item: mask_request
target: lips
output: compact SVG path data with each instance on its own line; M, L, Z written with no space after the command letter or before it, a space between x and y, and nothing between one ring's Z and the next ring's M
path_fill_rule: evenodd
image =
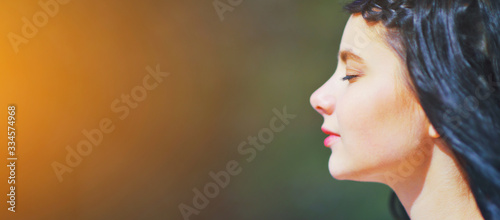
M339 141L340 141L340 135L325 128L322 128L322 130L324 133L329 135L326 139L325 137L324 143L325 147L330 147L332 146Z

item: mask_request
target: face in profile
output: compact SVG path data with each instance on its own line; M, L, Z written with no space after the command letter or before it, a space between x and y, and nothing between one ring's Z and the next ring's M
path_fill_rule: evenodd
M396 172L402 160L421 151L428 136L429 124L425 114L419 104L405 84L406 67L403 61L384 39L385 27L381 24L369 24L358 14L353 14L347 22L340 45L337 67L332 77L312 94L310 101L313 108L323 116L322 130L329 135L325 140L325 145L331 149L331 154L329 162L329 169L332 176L337 179L346 179L360 181L386 182L384 176L385 172Z

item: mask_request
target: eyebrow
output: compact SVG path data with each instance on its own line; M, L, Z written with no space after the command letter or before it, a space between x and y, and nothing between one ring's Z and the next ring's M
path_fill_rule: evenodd
M342 62L347 63L345 62L349 59L351 59L360 63L364 63L364 59L360 57L361 56L355 54L352 50L348 49L349 50L343 50L339 52L339 56L342 61Z

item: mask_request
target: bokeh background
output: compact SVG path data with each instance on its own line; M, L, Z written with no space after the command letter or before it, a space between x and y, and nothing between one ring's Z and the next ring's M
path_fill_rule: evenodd
M388 202L389 188L380 184L333 180L327 168L330 151L321 144L326 135L319 130L323 119L309 105L309 95L331 76L335 68L338 46L348 14L341 10L346 1L326 0L246 0L223 14L224 20L220 19L211 0L144 0L138 1L100 0L73 0L66 4L60 4L58 9L27 43L20 44L16 53L8 37L10 32L22 36L24 18L32 22L35 14L43 10L37 1L20 0L0 2L0 80L2 123L7 125L7 105L17 105L17 138L16 213L7 212L8 172L6 167L0 169L0 219L182 219L178 204L193 205L193 188L202 189L206 183L213 182L208 172L224 170L228 161L237 160L242 170L207 206L189 219L389 219ZM98 128L99 120L110 117L115 127L72 172L63 175L63 181L59 182L51 165L55 161L64 163L68 147L75 149L78 142L85 139L81 131ZM171 74L122 120L110 108L111 103L142 83L146 66L157 66ZM238 151L238 145L268 126L275 108L281 110L285 107L296 116L250 163ZM5 136L0 160L7 164L7 141ZM1 126L1 133L6 134L7 126ZM230 6L229 0L220 1Z

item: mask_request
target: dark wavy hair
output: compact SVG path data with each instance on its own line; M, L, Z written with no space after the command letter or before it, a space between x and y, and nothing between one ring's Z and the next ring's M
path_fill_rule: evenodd
M357 0L344 7L351 13L360 13L367 22L381 22L387 29L386 37L387 41L406 63L409 76L407 84L420 103L430 122L453 153L466 177L469 186L483 217L487 219L500 219L500 69L500 1L496 0ZM409 219L397 198L393 192L391 200L391 211L396 219Z

